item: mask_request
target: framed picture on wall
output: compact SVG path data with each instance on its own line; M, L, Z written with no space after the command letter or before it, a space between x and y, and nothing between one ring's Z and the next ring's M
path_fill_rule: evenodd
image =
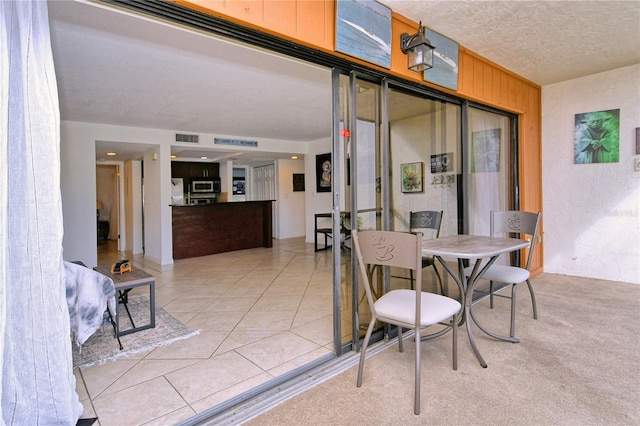
M401 164L401 192L406 193L423 192L423 167L424 167L422 162L416 162L414 163L409 163Z
M499 172L501 139L501 130L499 128L473 132L472 133L471 173L487 172Z
M453 153L452 152L448 153L438 154L431 155L431 165L430 169L432 174L439 173L451 172L453 169Z
M293 173L293 191L296 192L305 191L305 185L304 174Z
M574 164L611 163L619 163L620 109L613 110L596 111L578 114L575 115L574 158Z
M454 90L458 90L458 79L459 45L454 41L442 35L427 28L426 33L428 39L435 48L434 50L433 67L424 71L424 80Z
M331 153L316 155L316 192L330 192L332 183L332 170Z
M391 17L391 9L373 0L336 1L336 50L341 52L387 68L391 67L392 24Z

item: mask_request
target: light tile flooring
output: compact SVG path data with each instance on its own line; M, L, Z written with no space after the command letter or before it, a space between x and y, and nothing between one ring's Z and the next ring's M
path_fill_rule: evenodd
M259 248L177 261L168 268L146 262L142 258L115 251L115 242L98 245L99 265L110 264L123 257L131 259L134 265L156 276L156 303L193 330L201 330L198 335L153 350L82 369L75 369L78 393L85 408L82 418L98 417L98 425L164 425L178 423L276 377L332 352L332 276L330 251L314 253L313 245L304 243L303 238L275 241L272 249Z

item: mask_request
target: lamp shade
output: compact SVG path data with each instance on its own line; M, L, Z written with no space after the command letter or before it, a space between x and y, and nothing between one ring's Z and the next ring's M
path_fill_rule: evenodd
M101 201L100 200L96 200L96 208L97 210L101 210L103 209L103 205Z

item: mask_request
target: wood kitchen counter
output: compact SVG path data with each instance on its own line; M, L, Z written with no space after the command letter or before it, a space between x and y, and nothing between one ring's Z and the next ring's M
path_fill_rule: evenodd
M196 257L225 252L260 247L272 248L272 199L263 201L225 202L202 205L178 206L172 206L172 218L173 256L174 260Z

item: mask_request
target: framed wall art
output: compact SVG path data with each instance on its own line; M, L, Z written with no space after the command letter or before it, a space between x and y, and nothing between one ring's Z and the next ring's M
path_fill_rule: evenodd
M471 173L488 172L499 172L500 160L501 136L501 130L499 128L480 131L472 132L471 161Z
M341 0L336 2L336 50L341 52L387 68L391 68L391 38L392 34L391 9L373 0Z
M431 155L431 159L430 168L432 174L439 173L451 172L453 169L453 153L452 152L448 153L438 154Z
M442 35L427 28L426 33L428 39L434 47L433 67L424 71L423 80L454 90L458 91L458 77L459 45L454 41Z
M574 155L574 164L610 163L619 162L619 159L620 109L599 111L577 114L575 116Z
M294 173L292 177L293 183L293 192L298 192L305 191L305 185L304 174Z
M330 192L332 183L332 166L331 153L316 155L316 192Z
M409 163L401 164L401 192L406 193L423 192L423 169L424 167L422 162L415 162L413 163Z

